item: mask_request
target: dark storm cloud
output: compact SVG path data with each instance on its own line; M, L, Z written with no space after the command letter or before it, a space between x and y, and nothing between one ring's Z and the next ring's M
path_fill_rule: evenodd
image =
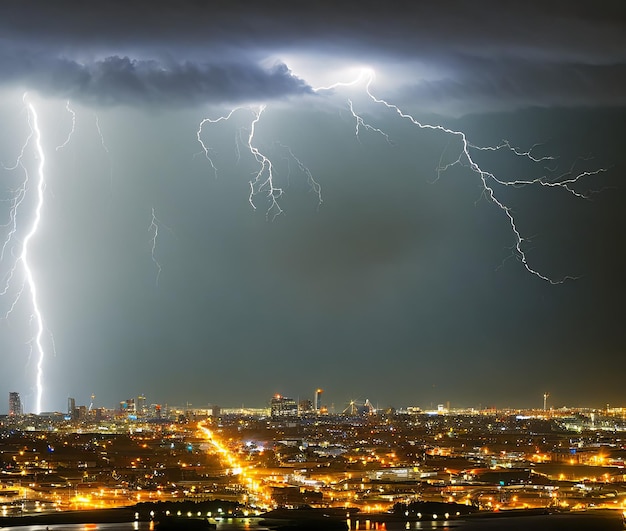
M294 76L284 64L278 64L267 70L253 63L194 64L190 62L166 64L155 60L134 60L127 57L111 56L99 61L83 64L70 59L22 54L18 57L5 53L0 56L0 69L3 73L3 82L38 90L46 94L97 105L126 104L134 105L157 104L173 106L190 105L207 102L232 102L265 100L279 98L287 95L312 92L306 83Z
M325 58L370 62L403 71L394 79L397 87L416 91L420 97L429 91L441 99L463 100L472 104L484 94L517 106L525 104L615 105L626 101L626 9L621 1L607 1L598 6L556 1L515 3L490 1L470 2L364 2L357 5L322 1L310 4L279 1L256 3L240 1L222 2L110 2L88 3L71 1L47 2L29 0L4 2L0 8L1 84L35 85L59 95L100 102L155 102L167 104L268 99L305 92L310 88L283 67L265 69L258 65L269 57L281 57L281 53L318 55L323 66ZM435 75L425 78L417 64L428 66Z
M453 75L445 75L438 79L425 79L415 84L403 87L394 94L394 100L400 104L419 101L420 107L436 110L451 111L463 113L471 102L475 112L477 108L491 110L506 110L510 108L538 105L547 106L567 106L572 107L601 105L618 107L626 104L626 65L602 65L538 63L526 60L487 60L472 58L464 58L457 64Z
M39 0L11 1L3 2L2 35L14 42L40 41L59 49L80 45L97 49L104 46L138 47L142 45L191 48L203 48L203 53L212 54L214 46L248 49L254 46L265 50L288 46L292 48L301 42L331 47L335 45L356 49L379 50L392 55L414 56L421 53L435 54L453 50L493 55L520 53L526 56L548 56L554 53L563 59L607 63L625 60L623 28L625 9L620 0L602 2L601 7L563 1L511 3L493 0L429 2L397 1L385 2L365 1L355 5L321 0L313 3L278 1L254 2L239 0L209 2L193 0L174 2L165 1L137 2L114 1L91 3L64 0L52 3Z

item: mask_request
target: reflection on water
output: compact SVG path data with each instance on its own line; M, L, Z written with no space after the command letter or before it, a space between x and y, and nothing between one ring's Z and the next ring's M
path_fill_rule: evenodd
M23 526L2 528L2 531L118 531L153 531L153 527L147 522L130 522L126 523L75 524L59 524L47 526ZM352 523L351 531L391 531L436 529L438 530L453 529L462 523L458 521L456 526L451 522L376 522L365 520ZM217 531L264 531L270 529L266 526L262 526L257 519L237 519L217 522Z
M2 531L105 531L154 531L154 521L146 522L134 521L125 523L105 523L73 524L38 525L6 527L2 528ZM242 519L225 519L217 522L218 526L218 530L260 530L268 529L258 525L258 519L240 518Z
M47 526L40 525L30 526L8 527L2 529L2 531L47 531L93 531L154 531L154 522L140 522L119 523L79 524L58 524ZM438 529L439 530L452 529L451 522L378 522L371 520L354 520L348 522L350 531L392 531ZM260 531L267 530L267 526L261 526L259 518L238 518L236 519L224 519L217 522L217 531Z
M82 524L58 524L45 526L41 525L5 527L1 529L4 531L91 531L150 531L150 523L146 522L131 522L127 523L116 523Z
M585 514L573 514L522 516L508 516L504 518L471 518L455 520L409 521L394 520L385 522L372 519L357 519L347 520L350 531L416 531L420 530L479 531L497 530L502 531L611 531L624 530L621 512L615 511L590 511ZM154 531L154 522L136 522L124 523L72 524L64 524L5 527L1 531ZM270 528L261 524L262 519L258 518L217 519L217 531L265 531ZM319 531L324 531L323 525ZM306 531L311 531L309 526Z
M437 529L443 530L458 527L462 525L462 521L439 521L435 520L431 521L402 521L382 522L370 519L360 520L352 520L348 519L347 522L350 531L389 531Z

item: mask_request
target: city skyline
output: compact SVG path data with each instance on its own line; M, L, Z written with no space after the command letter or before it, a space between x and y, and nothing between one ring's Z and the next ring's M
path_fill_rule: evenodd
M19 392L26 412L64 410L68 396L91 397L113 405L132 388L171 404L215 399L222 404L255 403L277 392L297 399L299 390L327 389L323 399L340 405L357 398L381 405L541 405L548 391L550 404L597 407L622 403L624 264L624 161L622 143L626 113L625 7L609 1L601 12L563 2L509 7L494 1L429 5L365 3L357 10L323 1L297 10L286 2L208 6L192 1L175 6L167 2L83 4L6 1L0 8L3 49L0 53L1 256L0 345L4 360L0 389Z
M273 411L276 403L284 401L289 405L285 410L292 409L289 413L327 415L340 415L352 411L359 411L359 415L365 412L406 411L419 411L433 413L456 411L492 412L497 411L530 411L561 412L571 410L622 411L626 409L622 403L586 404L573 405L553 400L550 392L544 392L535 403L531 400L521 403L498 402L494 401L476 404L464 402L452 403L450 401L436 402L382 404L368 398L339 399L341 395L334 396L331 390L328 403L325 399L317 401L319 389L314 389L310 395L299 393L292 395L277 393L269 394L247 403L223 403L217 398L194 404L185 400L174 403L169 403L159 400L159 396L147 397L143 394L129 395L110 403L99 403L93 393L86 401L71 395L66 396L66 408L40 412L44 415L53 414L66 414L77 420L74 415L80 409L85 415L99 410L153 418L171 411L182 411L207 412L216 411L220 412ZM25 408L19 392L11 391L8 395L8 416L26 415L32 412ZM4 414L0 407L0 415Z

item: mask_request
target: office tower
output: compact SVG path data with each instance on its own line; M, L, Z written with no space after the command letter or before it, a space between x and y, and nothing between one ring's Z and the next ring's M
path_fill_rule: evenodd
M69 397L68 396L67 409L67 415L71 418L69 419L75 420L76 416L76 409L75 398Z
M144 395L140 395L137 397L136 410L136 414L139 416L146 416L147 414L146 398Z
M21 416L23 413L21 400L18 392L9 392L9 416Z
M321 408L321 396L323 392L323 390L319 388L315 390L314 401L314 408L316 412L319 412Z

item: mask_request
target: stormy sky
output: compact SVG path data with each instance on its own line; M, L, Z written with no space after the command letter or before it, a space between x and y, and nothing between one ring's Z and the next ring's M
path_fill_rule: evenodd
M21 392L26 411L35 411L37 358L30 293L20 259L26 241L43 322L42 410L64 410L68 395L82 403L108 407L143 393L149 403L261 407L276 393L303 399L322 386L326 405L340 411L351 398L385 406L540 406L547 391L553 405L623 405L624 202L623 138L626 113L626 12L621 1L579 7L567 2L362 2L357 6L327 2L61 2L7 1L0 6L0 138L2 239L14 234L3 251L0 344L3 357L0 390ZM36 110L45 162L43 203L38 231L28 240L36 205L37 152L30 104ZM420 128L396 109L420 122L465 133L472 161L463 156L463 137L440 129ZM272 163L275 205L268 194L267 169L251 187L265 159ZM545 185L510 186L505 183L539 180ZM524 241L518 250L509 214ZM364 68L375 74L368 89ZM566 187L545 184L575 180Z

